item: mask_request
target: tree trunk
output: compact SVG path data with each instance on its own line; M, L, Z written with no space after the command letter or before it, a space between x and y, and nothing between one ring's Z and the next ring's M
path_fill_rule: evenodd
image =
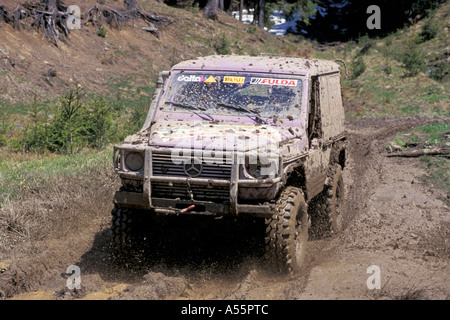
M204 9L204 13L205 15L208 19L217 20L218 16L217 17L218 11L219 0L208 0L208 1Z
M258 25L263 28L265 25L264 18L265 4L265 0L258 0L258 11L259 9L258 16Z
M55 11L57 8L57 0L47 0L47 10L50 12Z
M252 25L256 25L259 21L259 0L256 0L254 3L254 7L253 16Z
M137 7L136 0L124 0L125 8L129 11L133 12L133 13L137 12Z
M42 4L43 3L47 5L47 11L51 12L52 11L65 11L66 8L65 7L61 0L42 0Z
M243 10L244 4L244 0L240 0L239 9L239 21L242 21Z
M231 15L232 13L233 5L233 1L231 0L227 1L229 2L225 1L224 4L225 2L225 8L226 6L225 10L227 14Z

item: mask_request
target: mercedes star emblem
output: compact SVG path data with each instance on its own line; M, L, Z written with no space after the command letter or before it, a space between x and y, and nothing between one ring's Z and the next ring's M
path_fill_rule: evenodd
M200 175L202 171L202 165L201 163L197 163L193 160L190 162L188 162L184 164L184 171L188 176L192 177L196 177Z

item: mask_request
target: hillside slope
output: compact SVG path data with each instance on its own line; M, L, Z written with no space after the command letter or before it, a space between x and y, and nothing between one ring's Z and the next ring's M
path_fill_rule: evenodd
M16 30L9 24L0 24L0 57L2 62L0 66L0 105L8 105L29 102L34 95L45 99L54 98L80 83L89 93L117 95L119 90L135 92L140 87L139 93L145 95L152 86L159 72L182 60L198 56L219 53L256 54L263 52L295 52L294 46L260 29L246 25L223 13L219 13L219 21L206 20L200 10L192 8L188 9L173 8L155 1L138 1L138 5L146 12L170 18L173 23L164 23L159 38L141 28L149 25L142 20L136 20L123 26L120 30L106 26L106 37L100 36L93 25L86 25L86 11L98 2L90 0L80 4L82 15L82 30L72 30L68 41L59 43L55 46L45 39L41 32L27 28ZM115 1L105 1L104 7L123 9L122 3ZM9 10L17 6L17 1L2 1Z

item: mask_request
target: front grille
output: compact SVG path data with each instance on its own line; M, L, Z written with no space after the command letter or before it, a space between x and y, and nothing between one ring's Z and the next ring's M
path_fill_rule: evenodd
M152 163L153 171L153 175L156 176L183 177L188 177L184 169L184 163L175 164L172 159L171 154L163 154L153 153ZM224 161L220 163L214 163L212 164L203 162L201 173L195 178L198 178L228 180L231 178L231 171L232 165L228 163L223 159Z
M151 189L152 191L152 197L163 198L169 198L174 199L178 198L182 200L191 200L191 192L194 200L199 200L219 202L228 201L230 196L230 189L226 187L216 187L212 188L197 186L192 185L189 190L187 185L167 185L152 183Z

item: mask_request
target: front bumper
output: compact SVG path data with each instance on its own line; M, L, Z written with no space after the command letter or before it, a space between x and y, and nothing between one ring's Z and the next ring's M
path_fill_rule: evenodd
M150 210L157 214L170 215L178 215L182 214L197 215L223 216L232 214L241 215L248 215L260 218L270 218L272 215L273 206L270 204L257 205L243 204L236 204L235 214L230 209L230 205L207 201L183 200L177 199L152 198L152 204L151 206L147 198L141 193L118 191L115 195L114 202L122 207L125 207L146 210Z
M276 194L281 183L280 174L277 178L259 179L239 179L239 171L242 157L235 153L229 178L225 179L209 179L197 177L167 176L155 175L152 162L154 150L152 148L134 149L133 151L143 152L145 161L143 173L129 172L123 169L124 165L119 155L122 150L130 150L128 146L115 146L114 151L114 162L115 170L122 179L143 180L142 192L116 191L114 202L119 206L153 211L158 214L192 214L217 216L232 215L249 215L264 218L272 217L273 204L268 201L258 204L238 203L239 192L258 193L258 190L265 191L271 194ZM167 197L160 193L152 192L155 186L165 188L169 191L178 187L187 188L191 195L189 199L174 196ZM203 192L210 190L211 194L220 193L222 198L214 201L196 198L196 192L195 188L202 188ZM159 155L162 150L157 150ZM254 203L259 201L251 201Z

